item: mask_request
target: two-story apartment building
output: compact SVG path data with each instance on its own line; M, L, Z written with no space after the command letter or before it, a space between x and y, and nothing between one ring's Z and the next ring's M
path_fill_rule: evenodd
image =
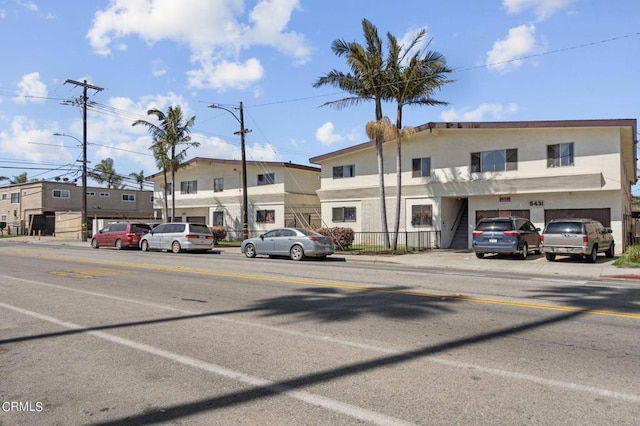
M285 162L270 162L246 161L248 213L248 229L253 232L259 232L283 226L300 226L307 227L320 226L320 203L316 192L320 187L320 168ZM242 210L243 202L242 179L242 161L196 157L184 163L175 176L175 220L204 223L210 226L221 226L225 228L230 238L239 238L242 234ZM155 209L162 212L164 203L164 175L160 172L146 178L154 183ZM168 209L172 208L171 182L169 182ZM162 216L171 217L170 211Z
M402 142L402 183L400 229L404 231L440 230L442 247L451 247L461 237L461 249L470 247L472 229L481 217L514 215L526 217L541 229L551 219L561 217L592 217L613 229L617 250L623 250L629 233L624 219L631 214L631 187L636 181L636 119L612 119L608 120L572 120L560 121L427 123L416 128L416 134ZM322 216L329 226L348 226L357 231L380 231L380 206L375 144L369 142L311 158L310 163L322 165L321 188L318 192L322 207ZM396 182L396 140L384 143L385 179L388 224L392 223L395 216Z
M9 231L15 233L53 235L63 235L74 238L81 238L82 187L72 182L44 181L35 181L26 183L10 185L0 187L0 222L5 222ZM149 221L153 220L153 193L149 191L87 187L87 211L89 236L93 228L98 228L102 222L121 220L140 220Z

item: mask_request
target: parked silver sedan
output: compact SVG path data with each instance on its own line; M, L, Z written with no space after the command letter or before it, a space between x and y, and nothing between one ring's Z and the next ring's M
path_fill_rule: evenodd
M332 239L324 236L316 232L300 228L282 228L269 231L256 238L252 238L244 240L241 245L241 251L247 258L252 258L258 255L281 256L287 256L296 261L302 260L305 257L314 257L323 258L334 253L334 245Z

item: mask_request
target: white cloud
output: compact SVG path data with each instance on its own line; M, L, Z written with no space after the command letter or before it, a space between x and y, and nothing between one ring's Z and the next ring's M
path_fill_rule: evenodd
M18 158L25 158L32 162L39 162L67 164L77 168L74 162L75 158L62 146L67 142L58 137L52 135L55 131L39 128L36 122L24 116L16 116L12 118L7 130L0 132L0 151L6 156L15 156Z
M18 0L17 3L18 5L23 7L31 11L36 12L38 11L38 6L34 3L30 1L23 2L23 1Z
M334 133L334 125L330 122L326 122L321 126L317 129L315 135L317 140L323 145L327 146L344 141L345 137L341 135Z
M503 0L503 4L509 14L519 14L526 10L531 9L536 15L538 21L545 20L558 11L566 7L576 0Z
M159 77L165 75L167 72L167 67L163 62L161 59L157 59L152 62L152 75L155 77Z
M460 121L465 122L475 122L495 120L504 120L506 115L516 113L518 109L517 105L512 103L506 106L498 104L493 104L483 103L473 110L471 110L464 108L457 110L452 108L442 112L440 116L443 121L448 122L456 122Z
M48 90L46 85L40 81L40 77L38 72L28 74L24 75L18 84L18 95L12 99L18 103L26 103L27 101L37 103L43 103L48 94Z
M179 2L172 0L112 0L108 8L97 12L87 37L96 54L111 55L113 42L117 39L123 44L125 37L135 35L151 44L163 40L189 45L192 55L191 60L199 68L189 71L189 81L192 87L221 89L225 83L220 83L218 79L222 76L225 82L232 87L243 87L263 77L263 68L256 58L245 60L239 59L241 52L254 46L269 46L293 57L297 63L304 63L310 59L310 49L304 36L287 29L292 13L299 8L299 0L260 0L247 15L244 9L244 0L183 0Z
M264 70L258 59L252 58L243 63L235 62L229 62L225 60L216 62L207 58L203 58L200 69L187 71L189 86L195 88L211 88L223 91L229 88L240 89L244 89L261 79L264 74Z
M526 56L541 53L547 48L542 44L537 42L535 35L536 28L535 25L521 25L510 29L507 37L494 43L492 50L487 53L487 60L486 64L488 68L497 70L501 72L507 72L521 66L523 62L522 58Z

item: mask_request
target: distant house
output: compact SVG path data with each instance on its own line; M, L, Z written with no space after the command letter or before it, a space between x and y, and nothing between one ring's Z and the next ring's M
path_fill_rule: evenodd
M481 217L516 215L526 217L541 229L551 219L561 217L588 217L597 219L613 229L617 250L623 250L631 232L631 185L636 184L636 119L612 119L608 120L576 120L556 121L428 123L416 128L416 134L402 143L402 209L400 215L400 229L404 231L433 230L441 232L442 247L470 248L471 232ZM322 166L321 187L318 192L322 208L322 216L329 226L348 226L357 231L381 231L379 193L375 147L372 141L311 158L309 162ZM391 231L395 213L396 141L387 141L384 148L388 224Z
M246 161L247 172L248 227L252 234L283 226L293 226L312 227L320 226L320 203L316 192L320 187L320 168L285 162L268 162ZM175 175L175 219L181 221L205 223L210 226L221 226L225 228L230 238L239 239L242 235L242 161L196 157L186 162ZM160 172L148 177L154 184L155 209L162 215L164 200L164 175ZM170 194L167 199L169 210L173 206ZM171 217L170 211L163 216ZM171 182L169 182L169 195L171 192Z
M9 232L22 234L63 235L73 238L81 238L82 187L72 182L42 181L27 182L29 183L0 186L0 222L6 222ZM151 221L153 217L153 192L128 189L109 189L101 187L87 187L87 196L88 235L95 227L96 231L104 222L123 220L138 220Z

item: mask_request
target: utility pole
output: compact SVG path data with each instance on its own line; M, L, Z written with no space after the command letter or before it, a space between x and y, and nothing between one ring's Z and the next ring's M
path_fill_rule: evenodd
M248 205L246 160L245 139L245 134L251 132L251 130L244 127L243 103L241 101L238 108L234 108L239 110L240 119L232 110L217 104L208 105L210 108L221 109L226 111L233 115L240 124L240 130L233 133L236 135L240 134L241 144L241 159L242 165L241 169L242 177L242 205L243 239L248 239Z
M87 221L87 102L88 98L87 93L88 88L98 92L103 90L103 88L88 84L86 80L82 82L67 79L64 84L68 83L83 87L82 105L83 107L83 144L82 179L82 209L81 240L87 242L87 228L88 230Z

